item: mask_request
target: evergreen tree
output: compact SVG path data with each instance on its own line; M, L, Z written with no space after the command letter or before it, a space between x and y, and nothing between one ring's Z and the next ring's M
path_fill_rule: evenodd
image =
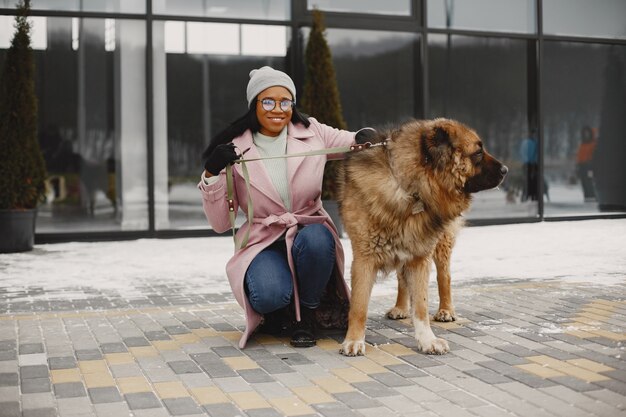
M45 191L45 164L37 137L37 102L35 94L34 76L35 72L34 58L30 43L30 25L27 19L30 12L30 0L20 1L17 6L17 15L15 19L16 31L6 55L0 78L0 209L34 209L43 198Z
M342 115L339 91L337 85L331 52L325 37L325 29L322 12L316 9L313 12L313 23L305 52L305 78L302 98L300 102L303 111L314 117L320 122L339 129L346 129L346 123ZM322 193L322 199L335 199L336 191L335 179L336 175L336 160L326 163Z

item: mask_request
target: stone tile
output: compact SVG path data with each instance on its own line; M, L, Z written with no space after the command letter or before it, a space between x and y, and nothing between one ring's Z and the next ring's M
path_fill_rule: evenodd
M234 347L226 346L222 347L213 347L212 350L220 357L230 357L243 356L244 354L238 349Z
M40 393L22 394L20 398L21 405L23 410L31 409L54 408L55 404L55 398L53 394L49 392L45 393Z
M5 401L3 402L19 401L20 397L20 387L16 385L17 386L8 386L0 387L0 400Z
M108 353L104 355L105 359L110 366L114 365L127 364L135 364L135 359L131 353L125 352L120 352L118 353Z
M89 388L88 393L92 403L96 404L105 403L111 403L123 401L123 400L116 387L98 387L94 388Z
M48 362L50 370L65 369L72 368L76 368L77 364L76 359L72 356L67 356L65 357L52 357L48 358Z
M50 376L53 384L69 382L80 382L82 379L80 371L78 368L70 368L68 369L64 369L54 370L50 371Z
M44 353L44 345L41 343L28 343L24 344L20 344L19 347L19 355L35 354Z
M82 382L69 382L63 383L53 384L55 396L58 398L66 398L81 397L86 396L86 392L84 386Z
M368 408L362 408L357 411L350 408L344 404L336 402L334 403L330 403L314 404L312 405L318 413L325 417L361 417L368 416L367 410L375 409L379 410L377 414L372 414L372 416L380 417L390 415L390 410L385 408L384 407L384 412L379 412L382 407Z
M35 353L31 354L18 355L18 360L19 366L42 365L47 364L47 355L44 353Z
M58 415L56 409L49 407L47 408L42 408L23 410L22 415L22 417L57 417Z
M5 386L17 386L18 384L18 373L16 372L13 372L9 373L0 373L0 387Z
M486 383L491 384L497 384L511 382L513 381L509 378L499 374L489 369L478 369L465 371L465 373Z
M175 335L188 334L192 332L187 328L184 326L178 325L176 326L165 326L164 328L166 332L170 335Z
M226 403L220 403L216 404L209 404L202 406L211 417L230 417L243 416L244 414L237 407L232 404Z
M170 413L175 416L184 415L188 415L203 414L203 410L199 407L197 405L191 397L187 397L185 398L178 398L164 399L163 402Z
M17 346L17 344L15 340L0 340L0 351L7 351L16 350ZM10 336L14 337L14 334Z
M278 359L272 360L261 360L256 363L268 373L271 374L281 373L294 372L296 371L282 361Z
M85 417L89 417L93 416L93 407L88 397L84 396L86 397L57 398L57 408L59 412L60 416Z
M196 329L207 328L208 326L207 324L201 321L197 320L192 320L190 321L185 321L183 322L186 327L190 329Z
M499 352L495 353L487 354L486 356L497 360L505 363L509 365L518 365L527 363L527 360L518 356L511 354L507 352Z
M148 331L144 332L144 334L147 339L151 341L171 340L171 337L164 331Z
M386 368L396 374L401 376L405 378L411 378L424 376L428 375L425 372L413 366L406 364L399 364L395 365L387 365Z
M254 409L246 410L246 414L250 417L281 417L283 416L279 412L272 408L256 408L258 409Z
M142 374L141 376L129 377L118 378L116 382L117 382L117 386L122 394L126 394L146 392L151 392L152 389L145 377Z
M196 373L201 373L202 371L196 364L195 362L190 360L186 361L173 361L167 363L170 368L177 374Z
M120 342L114 342L110 343L105 343L100 345L101 352L104 354L120 353L124 353L128 351L125 344Z
M367 396L360 392L348 392L344 393L336 393L332 395L347 406L352 409L356 409L377 407L381 406L381 403Z
M125 363L123 364L110 365L109 369L110 369L112 375L116 378L136 377L143 375L142 371L138 364L134 363Z
M97 417L109 417L128 416L132 415L130 410L126 402L117 402L113 403L105 403L93 404Z
M146 338L142 337L130 337L124 339L124 343L127 347L131 348L134 347L141 347L150 346L149 342Z
M593 391L601 389L601 387L595 384L585 381L579 379L571 376L558 376L550 379L556 383L563 386L567 387L575 391L580 392L586 392Z
M2 401L1 403L0 401L0 412L2 416L3 417L20 417L21 413L20 414L20 409L19 402L6 402Z
M412 385L413 382L403 377L393 373L389 372L385 372L383 373L379 373L369 374L370 377L388 387L398 387Z
M49 392L52 390L49 378L30 378L32 379L21 380L21 393L32 393Z
M94 360L98 360L102 359L102 353L97 349L86 349L82 350L76 350L75 352L76 358L80 361Z
M358 382L353 384L355 387L367 395L374 398L379 397L383 397L396 395L395 391L381 383L374 381L370 381L366 382Z
M46 378L49 376L48 367L45 365L34 365L30 366L19 367L20 375L20 379L41 378Z
M13 360L17 359L17 352L14 350L8 350L4 351L0 351L0 361L6 361Z
M159 382L153 384L155 391L159 398L164 399L186 397L189 395L186 389L180 381L171 381L167 382Z
M131 393L124 396L131 410L158 408L162 407L160 402L155 395L151 392L139 392L137 393Z
M251 383L271 382L275 379L262 369L258 368L256 369L246 369L238 370L237 372L246 382Z

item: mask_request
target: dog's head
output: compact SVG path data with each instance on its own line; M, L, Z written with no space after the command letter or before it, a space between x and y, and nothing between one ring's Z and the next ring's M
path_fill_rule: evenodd
M406 124L397 138L410 138L410 144L401 145L400 148L407 146L414 149L406 152L414 158L412 163L421 165L427 173L432 173L432 179L436 180L443 187L467 194L474 193L496 187L501 183L508 172L508 168L488 153L476 132L463 124L453 120L445 119L426 120ZM415 152L416 141L418 141L419 152Z

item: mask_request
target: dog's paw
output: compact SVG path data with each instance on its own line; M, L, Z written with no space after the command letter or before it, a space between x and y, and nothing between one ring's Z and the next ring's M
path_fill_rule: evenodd
M365 355L365 344L364 340L356 340L358 341L350 340L345 340L342 344L340 349L340 353L345 356L360 356Z
M417 347L420 352L427 354L432 354L441 355L446 353L450 351L449 345L446 340L439 338L434 338L427 342L420 342L420 340L417 340Z
M433 317L434 322L435 321L442 322L451 322L456 321L456 313L452 310L440 309Z
M404 319L409 317L409 313L408 310L399 308L394 306L394 307L389 310L386 315L387 318L394 320Z

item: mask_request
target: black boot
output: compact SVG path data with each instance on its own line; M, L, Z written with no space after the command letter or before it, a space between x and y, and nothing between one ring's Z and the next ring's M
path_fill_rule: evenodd
M264 314L263 323L259 327L258 331L261 333L279 337L288 335L291 321L291 316L288 308L281 308L281 309L268 313Z
M309 309L305 307L301 307L301 321L295 323L290 343L295 347L313 347L316 343L316 329L315 310Z

